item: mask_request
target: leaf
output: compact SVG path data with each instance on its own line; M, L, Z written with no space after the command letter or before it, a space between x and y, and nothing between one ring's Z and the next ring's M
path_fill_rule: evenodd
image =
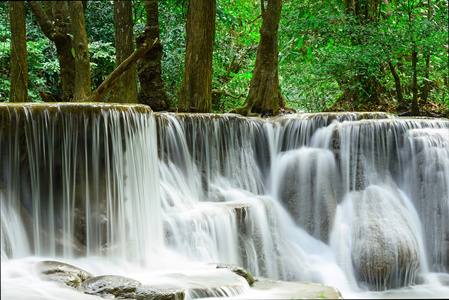
M75 58L75 52L73 46L71 49L71 52L74 58Z
M303 39L302 37L298 43L298 49L301 49L302 46L304 41L304 37Z
M312 55L312 47L309 47L307 51L307 60L311 60L310 59Z

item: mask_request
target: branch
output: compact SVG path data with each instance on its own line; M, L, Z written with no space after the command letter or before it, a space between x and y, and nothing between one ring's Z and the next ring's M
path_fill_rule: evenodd
M157 38L152 41L148 40L143 44L118 66L88 98L84 101L91 102L97 102L101 101L104 97L115 85L126 71L136 63L139 58L140 58L155 45L158 39Z
M242 95L236 96L234 96L222 90L214 89L212 89L212 94L216 94L230 97L235 99L239 99L243 96Z
M33 12L42 30L46 37L53 41L57 33L56 27L53 25L50 19L47 14L43 11L42 7L38 1L27 1L29 6Z

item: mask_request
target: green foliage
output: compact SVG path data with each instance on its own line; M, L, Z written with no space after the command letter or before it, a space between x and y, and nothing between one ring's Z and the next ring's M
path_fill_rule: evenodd
M388 5L381 1L375 16L356 16L345 9L345 0L328 0L318 1L303 0L299 1L284 1L279 30L279 76L282 93L287 101L287 105L299 110L311 112L325 110L348 98L355 109L378 102L396 106L397 91L387 62L393 63L401 82L403 95L406 101L411 101L413 69L411 58L414 47L418 53L417 73L419 97L423 98L425 87L430 84L428 100L449 108L448 63L448 4L447 0L432 1L423 0L391 0ZM259 30L262 24L260 0L217 0L216 19L216 33L213 58L213 90L220 92L213 94L213 111L225 112L243 104L249 89L260 37ZM180 0L160 0L159 5L160 36L164 49L162 61L162 73L167 92L175 106L182 82L185 51L185 30L188 1ZM85 14L90 56L93 88L97 87L115 67L115 45L113 1L89 1ZM40 101L38 91L42 90L61 95L58 61L54 45L43 34L26 3L27 41L28 51L30 100ZM9 98L10 46L10 31L8 22L1 22L0 27L0 58L1 70L0 97L4 100ZM144 0L133 0L133 20L135 37L144 33L146 14ZM5 20L9 19L7 2L0 2L0 15ZM428 70L425 63L429 54L430 60Z

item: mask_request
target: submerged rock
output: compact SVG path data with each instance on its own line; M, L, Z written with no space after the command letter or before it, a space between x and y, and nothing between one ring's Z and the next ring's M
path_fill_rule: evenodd
M264 298L277 299L311 299L316 298L339 299L343 298L339 290L333 287L311 282L290 282L274 280L260 277L256 277L254 285L252 288L253 290L263 292Z
M93 277L93 274L72 265L56 261L44 261L37 263L35 267L40 274L40 276L43 280L54 281L62 283L70 287L76 288L79 287L82 282L89 279Z

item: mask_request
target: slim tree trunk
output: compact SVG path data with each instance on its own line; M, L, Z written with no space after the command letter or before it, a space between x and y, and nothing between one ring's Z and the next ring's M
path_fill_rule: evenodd
M159 39L160 34L158 13L158 0L146 0L146 13L147 17L146 21L145 34L138 37L138 47L146 39L158 39L157 43L138 61L137 65L140 84L140 89L138 95L138 102L144 104L148 105L155 111L161 111L168 110L170 106L169 99L165 89L165 83L162 77L161 61L163 52L163 47Z
M74 101L84 101L91 93L90 61L89 57L87 36L85 26L84 11L82 1L69 1L69 10L74 40L75 64L76 75L75 78L75 90Z
M132 8L132 2L127 0L119 0L114 2L115 35L116 57L116 67L117 67L134 52L134 38L133 31ZM122 76L114 88L109 101L121 103L137 103L137 78L136 67L134 63Z
M178 110L182 112L211 112L212 87L212 61L213 47L215 35L215 20L216 0L190 0L189 4L186 31L186 46L185 67L181 91L179 101Z
M430 59L431 53L429 50L426 55L426 66L424 78L425 78L424 88L421 99L423 104L426 104L428 99L428 95L430 91ZM427 19L430 21L432 13L432 8L431 1L429 0L428 1L427 5L428 5Z
M402 92L402 88L401 84L400 79L396 71L394 66L393 66L392 62L388 61L388 64L390 68L390 70L394 78L396 91L398 103L398 110L402 110L406 108L406 107Z
M282 0L269 0L264 16L262 26L260 30L260 40L252 79L251 79L249 92L244 109L236 109L236 113L241 113L245 115L252 113L261 114L262 116L269 115L275 115L279 114L279 109L286 106L285 101L281 94L278 75L278 30L282 6Z
M26 35L25 12L24 2L9 1L9 10L11 34L11 73L10 102L28 102L28 73L27 54Z
M73 99L75 91L75 59L72 53L73 44L69 35L70 29L70 20L68 19L67 4L65 1L44 1L45 13L38 1L28 1L29 6L33 12L45 36L55 43L60 69L60 75L62 87L62 97L63 101L70 101Z
M417 62L418 58L417 57L418 53L416 50L416 46L414 43L412 54L412 71L413 69L412 93L411 114L415 116L419 115L418 96L417 75Z

